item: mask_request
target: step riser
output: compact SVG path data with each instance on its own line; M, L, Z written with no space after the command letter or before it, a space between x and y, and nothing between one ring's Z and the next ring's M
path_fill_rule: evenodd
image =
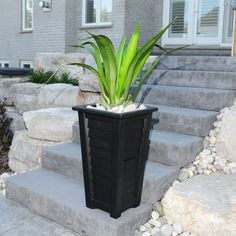
M73 159L63 155L59 155L49 151L45 148L42 153L42 157L41 162L42 167L51 171L53 171L59 174L61 174L70 178L72 178L78 181L83 182L83 175L82 160L80 159ZM79 156L81 151L79 148L78 152L78 156Z
M151 210L151 205L144 204L138 209L132 209L127 213L126 217L126 221L118 219L116 223L114 219L111 219L107 213L96 210L91 210L86 208L84 199L78 196L78 202L80 202L80 206L79 209L71 206L72 204L63 205L60 199L56 201L57 197L49 197L46 195L40 194L29 189L18 185L8 180L7 185L7 197L12 200L37 213L40 215L50 219L72 230L81 234L81 235L94 236L94 235L99 236L109 235L114 236L121 236L119 235L130 236L134 232L137 227L147 221L150 216ZM73 202L76 196L71 198ZM74 204L77 206L79 203ZM68 202L70 199L67 199Z
M234 73L224 72L218 72L196 71L188 71L168 70L170 71L164 70L155 70L149 78L146 83L155 85L157 84L161 85L165 85L189 87L209 88L226 89L236 89L236 77Z
M193 162L196 157L203 148L203 139L201 139L191 143L192 144L184 145L184 144L180 146L178 145L172 145L159 141L161 142L151 142L150 146L149 155L149 160L156 162L162 163L167 165L174 166L183 167Z
M236 58L232 57L217 57L191 56L167 56L162 60L160 65L157 68L166 70L171 69L186 70L205 71L219 71L232 72L236 72Z
M161 108L160 111L153 114L153 129L157 130L173 132L183 134L197 136L204 137L208 135L210 130L213 128L213 124L216 120L216 117L218 113L213 113L212 115L206 116L199 116L180 114L171 113L167 111L161 111ZM196 112L197 114L197 109Z
M142 92L136 101L141 103L154 104L159 104L161 105L172 106L190 108L206 110L213 111L218 111L224 108L233 104L235 93L234 91L226 90L211 90L209 91L205 89L184 89L180 87L162 86L148 86L143 86Z

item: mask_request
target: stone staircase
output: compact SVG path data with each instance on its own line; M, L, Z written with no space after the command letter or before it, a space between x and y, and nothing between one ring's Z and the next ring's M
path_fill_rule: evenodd
M77 124L73 126L73 142L45 148L42 157L42 168L8 179L7 186L7 197L31 209L41 215L51 219L83 235L94 236L131 236L135 229L147 220L151 211L151 204L161 199L168 188L177 177L180 168L192 162L203 147L203 137L209 133L220 109L233 103L236 87L236 58L224 57L213 57L169 56L163 60L158 69L154 71L144 86L141 94L136 101L159 107L159 112L153 115L153 127L150 137L151 142L150 147L149 159L146 165L141 207L127 210L118 220L110 218L109 214L96 209L92 210L85 207L81 158L79 132Z

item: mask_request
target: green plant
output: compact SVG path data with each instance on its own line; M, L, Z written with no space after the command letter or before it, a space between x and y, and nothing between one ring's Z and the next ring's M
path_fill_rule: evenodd
M35 70L29 74L27 78L26 77L26 82L30 82L42 84L48 84L63 83L75 85L78 85L78 81L77 80L72 78L69 73L66 72L56 73L52 71L45 71L42 69L38 70Z
M112 42L107 36L91 34L91 38L95 40L95 43L88 41L77 47L86 48L93 57L96 63L97 69L91 66L83 63L72 63L72 65L78 65L91 71L96 74L99 81L101 92L102 104L107 107L110 107L118 105L126 105L129 103L133 102L140 91L142 85L160 61L161 57L154 61L142 74L139 80L137 79L153 49L155 45L170 26L171 23L160 30L160 32L148 41L140 48L138 47L139 33L139 24L136 28L127 47L126 46L126 35L123 37L118 50L116 51ZM167 52L160 47L163 52L162 56L178 49L171 50ZM134 84L134 92L129 91Z

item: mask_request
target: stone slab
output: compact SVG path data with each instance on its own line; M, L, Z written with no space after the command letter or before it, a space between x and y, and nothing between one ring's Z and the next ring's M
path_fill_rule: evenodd
M90 209L85 206L84 191L82 185L75 181L65 177L43 169L37 170L20 175L15 178L9 178L7 182L7 197L38 213L39 214L51 219L79 233L91 236L102 236L106 235L113 236L130 236L134 232L136 228L147 220L151 212L151 205L142 203L140 207L127 210L119 219L114 219L110 217L108 213L95 209Z
M42 165L44 168L58 173L74 179L78 181L83 182L83 176L82 163L81 150L80 145L71 143L67 143L51 147L44 148L42 158ZM151 161L147 161L146 166L144 179L144 183L142 199L145 202L149 203L153 203L161 199L165 192L177 177L179 172L179 168L164 165Z
M28 133L28 135L32 138L57 142L67 141L72 139L72 127L75 121L79 120L78 119L76 112L72 111L72 108L49 108L47 109L42 109L34 111L29 111L24 113L23 116Z
M9 165L12 170L18 173L24 171L33 169L39 167L41 163L42 149L45 146L50 146L54 145L58 143L33 139L29 137L26 130L23 130L19 131L15 131L11 147L10 146L9 157Z
M45 218L38 216L34 213L19 205L12 201L7 200L4 196L0 196L0 210L1 214L0 223L0 235L3 236L61 236L78 236L80 235L67 229L58 224L55 223Z

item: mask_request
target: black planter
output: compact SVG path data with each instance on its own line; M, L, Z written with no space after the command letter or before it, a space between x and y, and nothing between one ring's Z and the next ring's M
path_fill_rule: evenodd
M148 156L149 146L149 136L152 113L158 110L157 108L149 108L142 110L120 114L88 108L85 106L73 107L79 114L79 121L81 142L84 182L85 186L86 204L88 208L97 208L109 212L111 217L115 218L119 218L122 212L130 208L136 207L140 205L143 181L144 174L145 162Z

